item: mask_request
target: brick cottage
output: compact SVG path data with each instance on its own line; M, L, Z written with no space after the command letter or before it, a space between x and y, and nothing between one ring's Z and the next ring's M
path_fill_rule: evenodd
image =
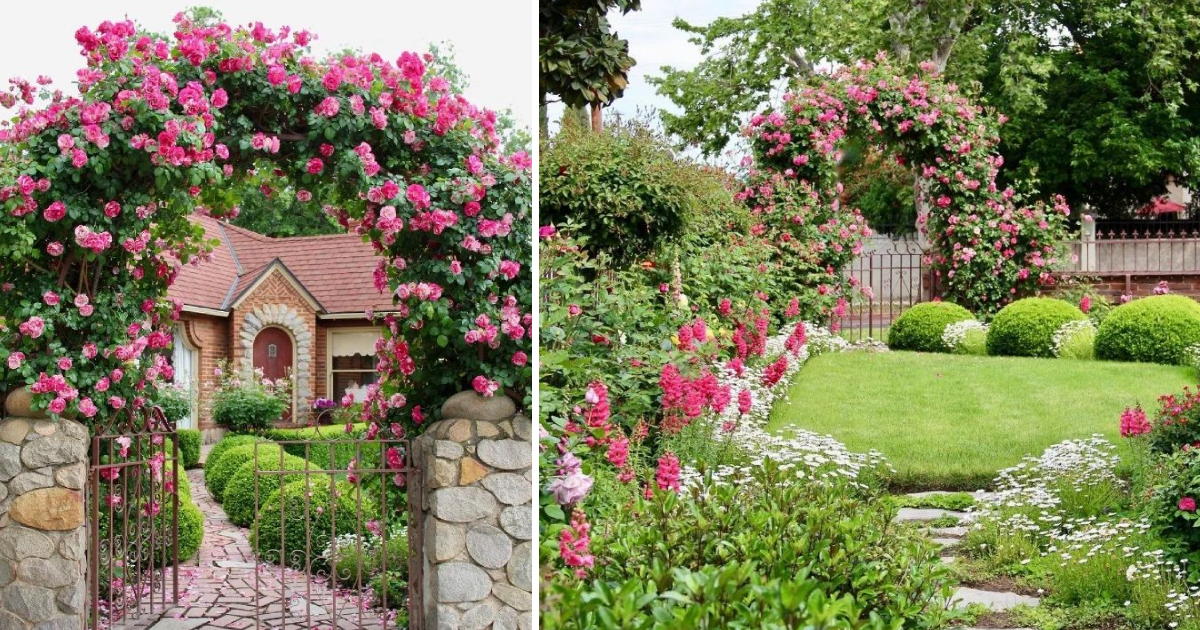
M206 442L215 439L220 432L211 416L209 403L214 386L214 369L223 361L245 374L260 367L269 378L279 378L290 372L295 375L292 406L280 426L307 425L312 401L320 397L339 399L348 392L360 400L367 385L375 381L374 344L381 331L366 318L367 309L380 313L393 309L390 297L374 288L373 273L377 259L371 246L352 234L306 237L272 238L210 218L195 216L191 219L203 227L208 240L218 242L210 261L184 266L168 295L183 302L183 314L176 328L173 360L177 382L193 389L193 412L178 426L203 430Z

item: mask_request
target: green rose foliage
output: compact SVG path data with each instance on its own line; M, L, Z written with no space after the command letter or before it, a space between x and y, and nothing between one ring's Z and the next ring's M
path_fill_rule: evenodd
M363 409L366 416L415 431L451 394L469 387L526 398L531 378L531 161L526 154L501 155L496 116L453 93L432 56L339 53L316 59L308 31L232 26L180 13L171 36L142 31L129 19L75 33L88 67L80 71L78 98L40 88L48 104L20 111L0 136L0 386L6 389L34 384L35 407L92 418L144 403L144 386L170 377L165 357L180 307L164 298L180 266L212 251L200 227L187 220L192 212L224 218L236 214L237 193L253 178L261 190L296 196L295 211L326 214L372 243L380 255L375 285L394 298L393 312L384 317L387 341L380 349L380 385ZM16 79L0 104L35 103L39 87ZM467 331L490 325L502 329L491 343L468 343Z
M1053 298L1026 298L1008 305L996 315L990 326L987 342L988 353L992 355L1009 356L1053 357L1053 339L1055 332L1067 322L1088 319L1079 308L1068 302Z
M923 352L948 352L942 336L947 324L973 319L973 315L966 309L958 305L947 302L928 302L915 305L906 311L892 324L888 334L888 346L894 350L909 350Z
M1095 344L1096 357L1102 360L1132 361L1171 364L1184 364L1188 361L1186 351L1190 346L1200 343L1200 304L1188 297L1179 295L1159 295L1134 300L1110 311L1098 328Z
M1069 209L1062 198L1054 198L1051 207L1040 203L1020 208L1013 190L1000 190L994 182L1004 159L997 153L999 116L972 103L930 71L908 76L897 71L882 55L875 62L863 61L843 68L830 76L818 75L785 96L781 109L751 117L748 132L758 171L800 187L811 203L837 214L844 199L837 171L847 137L870 138L910 167L922 191L920 200L929 209L917 219L934 247L930 260L945 298L982 314L992 313L1014 299L1034 293L1053 270L1059 241L1063 238ZM751 192L760 197L770 197L771 188ZM834 232L844 226L833 224L824 228Z
M1200 449L1190 448L1162 457L1156 465L1161 468L1153 475L1157 482L1151 494L1152 498L1144 507L1144 515L1164 539L1168 553L1175 559L1186 559L1192 581L1200 577L1200 519L1200 512L1196 509L1200 501Z

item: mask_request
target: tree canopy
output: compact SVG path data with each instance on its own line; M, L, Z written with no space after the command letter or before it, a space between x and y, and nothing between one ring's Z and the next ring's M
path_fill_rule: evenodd
M539 0L539 102L541 106L542 130L547 128L545 109L548 93L558 96L566 106L575 108L598 104L608 104L621 96L627 84L628 71L637 63L629 54L629 43L612 32L606 16L611 9L626 13L640 9L641 0Z

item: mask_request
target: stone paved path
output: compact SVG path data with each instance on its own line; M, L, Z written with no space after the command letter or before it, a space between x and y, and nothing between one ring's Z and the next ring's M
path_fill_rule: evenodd
M955 561L954 549L967 533L966 525L973 521L973 514L965 512L937 509L903 508L898 512L897 521L921 524L947 517L958 519L959 525L954 527L928 528L927 532L934 542L943 548L943 562L949 564ZM1037 598L1009 592L983 590L965 587L959 587L951 598L951 605L957 608L963 609L972 604L980 604L995 612L1002 612L1018 606L1037 606L1041 603ZM949 494L950 493L933 492L915 493L908 496L919 498L937 494ZM977 500L983 498L987 493L976 494ZM960 630L976 630L971 627ZM1017 628L1012 630L1030 630Z
M222 629L340 630L347 629L384 630L385 625L376 612L356 608L356 595L340 592L336 594L320 582L307 580L305 574L290 570L283 571L276 565L256 565L247 537L248 531L231 523L220 506L210 496L204 483L202 470L191 470L188 474L194 500L205 517L205 535L203 545L196 559L187 563L180 571L180 603L161 615L117 624L113 628L161 630ZM256 598L256 567L258 574ZM336 625L333 613L336 608Z

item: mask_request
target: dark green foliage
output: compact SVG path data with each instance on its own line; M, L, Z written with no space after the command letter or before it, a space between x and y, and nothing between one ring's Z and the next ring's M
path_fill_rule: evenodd
M319 556L327 549L336 529L336 534L365 533L365 522L378 517L376 505L365 492L360 498L357 486L342 482L336 485L336 506L328 484L306 484L301 481L286 485L282 493L273 493L262 506L255 521L250 538L251 546L262 560L273 563L285 563L293 568L302 569L309 565L315 571L328 570L328 563Z
M1009 356L1053 357L1053 334L1066 322L1087 319L1077 306L1063 300L1052 298L1026 298L1008 305L997 314L991 323L986 346L990 355Z
M1187 559L1191 580L1200 579L1200 569L1195 565L1200 564L1200 512L1195 507L1200 501L1200 449L1177 450L1171 455L1161 457L1158 463L1160 468L1154 477L1156 483L1144 508L1144 515L1164 539L1168 554L1175 559ZM1190 498L1191 506L1180 504Z
M184 467L188 469L195 467L199 461L201 450L201 434L199 430L189 429L177 429L176 434L176 442L178 449L180 459Z
M907 350L925 352L944 352L949 351L941 338L946 326L952 323L973 319L973 315L966 308L947 302L928 302L915 305L903 313L891 326L888 336L888 346L894 350Z
M295 480L303 480L304 475L257 475L255 471L301 471L310 468L308 462L292 455L283 454L282 463L277 453L267 458L260 453L258 466L252 461L246 461L240 466L226 484L223 497L222 505L231 522L240 526L248 526L253 523L256 507L256 476L257 476L257 504L262 505L270 494L277 491L284 485ZM313 475L309 483L328 483L328 476Z
M220 425L237 432L243 432L265 429L281 418L287 408L288 400L285 396L270 394L258 385L245 385L240 387L219 390L214 396L213 407L213 418Z
M1200 342L1200 304L1188 297L1179 295L1161 295L1134 300L1111 311L1098 328L1096 339L1096 357L1102 360L1109 360L1180 364L1186 361L1186 348Z
M629 54L629 43L611 31L607 16L610 11L626 13L640 9L640 0L539 0L539 94L543 113L542 128L545 129L544 109L548 94L557 95L568 107L580 107L594 103L607 104L620 97L627 83L627 74L636 62Z
M236 446L223 453L218 461L210 464L206 463L205 472L206 483L211 494L216 501L222 501L227 483L244 463L254 461L255 457L261 462L274 460L278 461L282 450L276 445L267 441Z
M597 563L584 584L566 578L555 580L543 599L541 614L543 628L931 628L945 620L940 598L950 595L950 581L934 547L916 534L893 527L894 511L883 502L840 483L795 484L792 476L769 462L754 484L708 484L685 498L661 491L652 501L641 500L626 514L593 531L593 548L604 548L607 562Z
M649 255L665 243L677 240L683 233L694 200L690 182L695 166L675 159L666 143L645 128L630 126L610 128L601 133L570 127L542 145L540 160L540 185L539 202L541 222L556 224L572 221L576 224L576 235L586 236L593 252L610 254L618 263L629 263Z
M408 590L407 571L393 571L389 569L386 574L380 574L371 579L370 586L375 594L376 600L381 606L384 604L386 592L386 605L388 609L401 611L401 616L407 618L407 608ZM401 626L398 619L398 627L407 627L407 623Z

